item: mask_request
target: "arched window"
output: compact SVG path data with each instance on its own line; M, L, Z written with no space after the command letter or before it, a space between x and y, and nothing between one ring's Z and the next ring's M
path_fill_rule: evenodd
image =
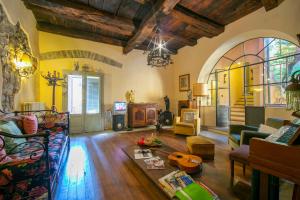
M271 106L284 106L286 103L285 92L285 88L290 79L292 73L300 69L300 48L296 45L286 40L275 38L256 38L245 41L236 46L223 55L215 65L209 76L208 80L210 95L207 99L206 105L220 105L231 106L238 105Z

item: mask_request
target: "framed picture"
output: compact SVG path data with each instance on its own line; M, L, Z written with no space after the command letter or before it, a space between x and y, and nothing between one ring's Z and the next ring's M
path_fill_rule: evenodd
M185 75L180 75L179 78L179 91L186 91L190 90L190 74L183 74Z

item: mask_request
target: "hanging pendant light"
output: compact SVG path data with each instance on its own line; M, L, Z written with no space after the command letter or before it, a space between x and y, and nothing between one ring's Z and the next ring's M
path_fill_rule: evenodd
M147 49L145 53L148 53L147 58L147 64L153 67L165 67L168 65L173 63L171 56L172 52L168 50L166 46L167 42L164 41L161 36L159 28L156 28L155 34L148 45Z
M300 110L300 70L298 70L293 73L291 77L291 82L286 88L286 89L287 109L296 111Z

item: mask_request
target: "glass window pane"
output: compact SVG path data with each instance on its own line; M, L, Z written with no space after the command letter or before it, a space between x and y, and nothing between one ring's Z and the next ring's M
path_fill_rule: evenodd
M68 109L70 112L70 114L81 114L82 112L82 76L80 75L69 75L68 78Z
M274 84L272 85L268 85L265 87L266 95L266 104L286 104L285 87L286 86L278 84Z
M98 77L87 76L87 103L86 107L87 113L91 114L94 113L99 113L100 107L100 78Z
M250 86L245 88L249 91L247 94L244 98L245 102L246 102L245 105L250 106L263 106L264 104L263 98L264 100L263 91L263 86Z

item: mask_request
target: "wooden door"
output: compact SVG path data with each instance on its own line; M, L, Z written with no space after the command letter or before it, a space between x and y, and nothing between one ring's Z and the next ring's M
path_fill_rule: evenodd
M132 113L133 111L133 127L144 126L146 125L146 112L145 108L139 107L134 107Z
M146 124L148 125L152 125L156 124L156 108L154 107L148 107L150 108L146 108Z

